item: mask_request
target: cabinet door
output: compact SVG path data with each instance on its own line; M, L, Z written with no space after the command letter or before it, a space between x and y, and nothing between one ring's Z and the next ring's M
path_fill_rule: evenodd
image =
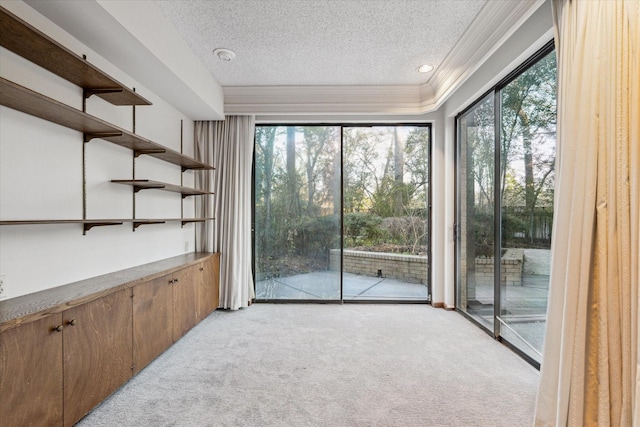
M199 284L196 278L197 265L183 269L174 274L173 282L174 296L174 317L173 338L175 342L198 323L199 295Z
M218 308L219 302L219 254L215 254L198 265L198 277L200 281L200 299L199 320L203 319L213 311Z
M166 349L173 343L173 291L172 284L173 276L169 275L133 287L133 352L134 374L136 374Z
M132 376L132 289L125 289L62 312L65 327L63 335L64 355L64 426L71 426L118 388Z
M30 322L0 334L0 412L3 426L61 426L63 414L62 351L63 336L54 329L62 324L62 314L58 313L36 321Z

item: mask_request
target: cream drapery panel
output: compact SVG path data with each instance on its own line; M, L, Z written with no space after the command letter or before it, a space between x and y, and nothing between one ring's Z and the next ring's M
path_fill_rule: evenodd
M640 240L640 65L640 0L552 0L558 62L558 143L553 246L547 325L535 422L536 426L625 426L640 425L638 402L640 393L638 338L638 282L640 267L638 244Z
M196 213L202 217L214 217L216 221L208 221L196 227L196 247L197 251L220 252L220 307L233 310L248 306L249 302L255 298L251 265L251 205L251 189L253 149L255 120L253 116L227 116L224 121L201 121L195 123L196 159L209 163L216 168L213 172L197 171L196 180L197 188L214 192L215 196L201 197L196 203Z

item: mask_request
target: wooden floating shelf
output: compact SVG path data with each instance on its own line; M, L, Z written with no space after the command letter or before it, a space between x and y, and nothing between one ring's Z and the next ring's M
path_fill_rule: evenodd
M89 220L73 219L71 220L7 220L9 221L4 220L0 221L0 225L24 225L47 224L90 224L94 226L103 225L118 225L122 224L124 220Z
M5 48L83 89L84 99L95 95L115 105L152 105L149 101L102 71L78 55L0 6L0 46ZM0 77L0 105L4 106L82 133L84 144L97 138L131 150L135 158L146 155L181 167L182 171L191 170L214 170L212 166L184 155L180 152L168 148L51 98ZM182 226L191 223L209 221L215 218L175 218L133 219L68 219L46 220L0 220L0 226L48 224L82 224L85 233L93 227L110 226L131 223L134 230L142 225L159 224L169 222L180 222ZM145 189L155 189L180 193L183 198L194 195L207 195L213 193L182 186L149 180L114 180L115 183L132 185L135 192ZM83 208L86 202L83 188Z
M152 105L149 101L111 77L81 57L60 44L29 24L22 20L5 9L0 7L0 45L84 89L85 97L95 95L115 105Z
M0 221L0 225L26 225L49 224L83 224L83 234L86 234L87 231L94 227L105 226L121 225L125 221L119 220L18 220L14 221Z
M152 189L180 193L184 197L198 195L212 195L213 193L182 186L151 180L110 180L114 183L133 186L135 193L141 190Z
M213 167L139 136L74 108L5 79L0 77L0 104L83 133L87 142L94 138L99 138L117 145L133 150L136 156L145 154L182 167L183 171L192 169L203 170L213 170Z

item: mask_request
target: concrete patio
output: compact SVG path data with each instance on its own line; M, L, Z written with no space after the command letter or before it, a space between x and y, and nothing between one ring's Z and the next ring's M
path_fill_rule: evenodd
M340 300L340 291L339 272L333 271L320 271L286 277L272 278L256 282L256 299L263 300ZM396 279L372 277L348 273L344 273L343 283L344 301L359 300L378 301L382 300L399 301L426 301L428 296L427 286L422 284L408 283Z
M546 317L548 298L550 263L550 250L538 249L525 249L525 262L523 268L521 286L504 286L502 290L501 313L500 319L507 325L501 327L501 336L519 348L535 360L540 361L546 325ZM475 285L475 299L469 300L466 312L490 329L493 330L494 290L493 285Z

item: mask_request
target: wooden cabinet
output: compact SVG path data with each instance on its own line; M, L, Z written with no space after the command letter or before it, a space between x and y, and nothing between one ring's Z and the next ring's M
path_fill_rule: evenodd
M63 312L64 380L64 425L69 426L74 424L104 399L116 390L132 376L132 322L131 289L125 289L70 309Z
M62 405L63 401L62 324L62 313L57 313L4 332L0 334L0 412L3 426L61 426L63 417ZM59 332L54 328L60 328Z
M36 321L30 322L0 334L0 411L7 426L72 425L81 418L131 377L132 338L131 289L126 289Z
M213 256L197 265L196 276L199 282L199 292L200 296L199 301L199 321L205 318L219 306L219 254L214 254Z
M217 307L218 255L193 253L176 257L36 293L0 302L0 424L4 427L41 426L69 426L74 424L194 326L213 308Z
M133 374L137 373L170 346L173 342L173 274L164 276L133 287L133 361L134 365Z
M132 351L131 289L126 289L47 317L21 325L0 334L0 412L3 416L3 425L10 426L73 425L131 377Z
M173 336L175 342L198 323L199 297L199 284L196 278L196 269L197 265L176 272L173 278L174 314L174 321Z
M219 297L219 254L214 254L203 261L175 272L135 286L133 290L133 348L134 374L138 372L214 310L218 307Z

